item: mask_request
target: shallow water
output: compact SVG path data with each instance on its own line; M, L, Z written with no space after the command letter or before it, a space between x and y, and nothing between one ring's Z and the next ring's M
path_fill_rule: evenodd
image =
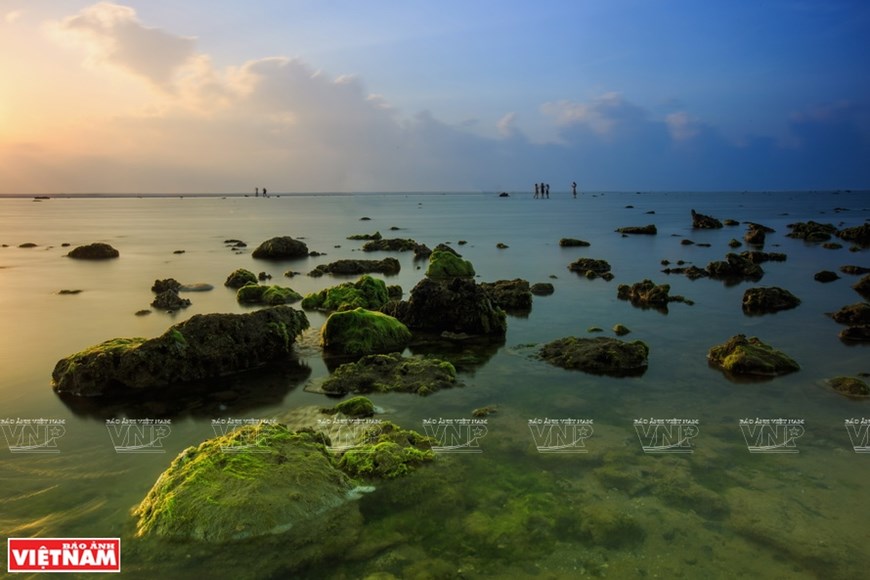
M555 284L555 295L536 298L529 316L509 316L506 343L461 358L461 387L422 398L404 394L372 396L390 420L423 432L424 419L466 418L475 407L497 405L477 454L443 454L433 466L361 498L362 540L346 557L291 571L298 577L362 577L380 571L400 577L721 577L842 578L858 576L868 565L865 492L870 455L854 453L844 419L870 417L870 402L848 400L825 389L824 379L870 371L867 345L845 345L836 337L841 327L824 314L860 300L850 275L827 285L813 281L813 273L850 264L870 266L867 251L831 250L785 237L788 222L812 220L853 227L870 218L866 193L588 193L575 200L567 196L535 201L530 196L436 195L284 196L267 199L223 198L0 199L0 273L0 419L64 419L54 454L0 453L0 533L8 537L122 537L125 575L146 577L156 571L173 578L197 569L237 577L287 577L293 559L282 555L279 538L239 545L229 551L136 540L130 511L180 450L214 435L211 419L273 417L295 407L327 404L327 399L302 388L329 372L314 344L323 315L308 313L313 328L304 338L297 364L222 380L220 401L199 399L156 405L67 405L50 388L50 373L59 358L115 336L153 336L198 312L245 312L222 282L236 267L271 273L273 283L290 286L302 294L339 283L337 277L282 276L287 269L304 272L339 258L397 256L403 270L388 281L410 291L426 268L408 253L364 255L347 235L379 231L386 237L409 237L431 246L448 241L473 263L481 281L518 278ZM535 344L601 327L607 337L618 322L650 346L650 367L642 376L617 379L561 370L529 357ZM716 217L758 222L774 228L764 249L788 254L786 263L766 262L761 282L733 284L660 273L662 259L705 265L725 257L731 237L742 241L745 225L701 232L691 230L690 208ZM733 382L706 364L706 350L738 333L757 336L792 356L803 367L796 373L764 382ZM164 454L118 454L105 424L107 417L171 417ZM802 418L805 428L792 454L750 454L738 421L747 418ZM697 420L691 454L645 455L633 422L640 418ZM588 453L541 453L536 447L529 419L591 419L595 431L585 442ZM188 294L194 305L180 312L133 316L151 302L153 280L167 277L215 285L214 291ZM667 314L638 309L616 298L616 285L646 279L667 284L696 304L672 303ZM803 300L797 309L763 316L746 317L739 306L746 287L783 286ZM252 260L249 250L277 234L298 237L326 256L279 263ZM68 247L98 241L110 243L122 253L117 261L90 263L63 258ZM567 264L582 256L609 260L615 280L587 280L568 271ZM619 236L616 227L656 223L658 236ZM588 240L591 248L559 248L562 236ZM235 254L223 244L230 237L248 242L247 252ZM78 295L58 295L60 289L81 289ZM697 245L680 245L685 236Z

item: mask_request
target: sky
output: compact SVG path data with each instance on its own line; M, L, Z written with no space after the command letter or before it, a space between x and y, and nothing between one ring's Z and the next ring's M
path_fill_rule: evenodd
M115 3L71 0L0 0L0 194L103 193L252 193L256 186L274 192L532 191L535 182L549 182L554 191L567 191L574 180L581 191L870 189L870 4L864 0L539 0L365 0L146 0Z

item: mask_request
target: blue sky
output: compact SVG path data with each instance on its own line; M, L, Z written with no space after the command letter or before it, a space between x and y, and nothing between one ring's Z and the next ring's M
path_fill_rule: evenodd
M584 190L856 189L870 187L870 121L870 3L835 1L583 1L502 2L203 1L63 2L0 0L0 65L0 74L17 80L0 88L0 192L103 191L248 191L257 183L276 191L460 191L525 190L538 180L563 190L575 178Z

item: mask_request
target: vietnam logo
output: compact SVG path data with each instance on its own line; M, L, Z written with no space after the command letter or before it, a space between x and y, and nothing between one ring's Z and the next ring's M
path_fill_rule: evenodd
M120 572L120 538L9 538L7 547L8 572L38 573L43 572Z

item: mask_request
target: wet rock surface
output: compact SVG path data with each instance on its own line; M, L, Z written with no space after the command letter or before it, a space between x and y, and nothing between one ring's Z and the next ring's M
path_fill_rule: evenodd
M626 342L618 339L604 337L588 338L565 337L551 342L543 346L538 353L539 358L562 368L578 370L594 374L617 376L630 376L642 374L647 369L649 348L641 341Z

